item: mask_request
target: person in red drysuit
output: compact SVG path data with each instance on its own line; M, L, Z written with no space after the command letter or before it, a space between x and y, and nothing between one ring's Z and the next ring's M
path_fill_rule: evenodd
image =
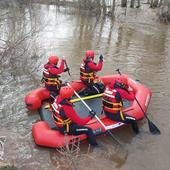
M94 51L90 50L88 50L87 52L86 50L85 58L84 56L83 61L80 67L80 78L88 88L85 90L89 91L87 92L91 94L95 93L94 94L103 92L104 88L104 86L102 82L100 81L98 81L98 79L96 75L96 72L101 71L103 66L103 57L104 56L100 55L98 64L97 64L93 61L94 59Z
M73 95L74 93L73 89L67 86L61 87L60 92L60 93L56 98L53 104L52 103L52 107L54 111L53 117L56 125L61 133L63 134L76 135L86 134L89 142L91 145L96 146L97 144L93 131L90 127L83 126L88 122L94 117L96 113L92 111L90 111L89 116L88 116L84 118L80 118L76 112L73 107L73 105L70 101L70 99Z
M136 119L135 118L124 113L123 112L123 103L122 99L126 99L132 101L135 99L135 96L132 90L128 85L128 81L126 76L122 75L119 76L118 75L115 81L116 82L111 83L107 86L106 87L104 92L102 101L103 103L103 109L105 114L109 119L120 122L126 123L130 123L132 126L132 128L135 133L139 133L139 130Z
M63 58L61 61L61 63L59 67L57 67L57 62L58 64L59 58L56 56L50 56L48 59L48 63L44 65L43 71L43 75L42 82L46 83L45 84L45 86L53 95L53 92L56 96L58 94L62 83L63 82L59 79L60 77L59 73L60 74L64 72L69 71L69 68L65 68L64 70L65 59Z

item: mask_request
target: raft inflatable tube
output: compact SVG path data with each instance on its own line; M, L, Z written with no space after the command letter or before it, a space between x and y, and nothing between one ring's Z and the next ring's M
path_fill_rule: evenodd
M85 135L74 136L72 135L67 135L65 136L58 131L56 126L52 117L52 111L50 105L51 104L47 101L48 102L42 102L42 105L39 110L38 109L41 119L41 121L33 124L32 128L32 132L34 140L37 145L48 147L57 148L65 146L67 144L71 144L76 142L85 140L88 137ZM106 127L106 129L98 122L95 118L88 122L87 126L91 127L93 130L95 135L100 135L106 132L106 130L113 130L118 128L125 125L124 124L124 123L113 121L107 118L106 118L104 114L102 114L102 102L101 97L102 99L102 94L95 94L97 95L87 96L82 97L89 107L95 111L100 119L104 124ZM126 75L128 79L128 82L129 86L133 89L136 98L139 102L144 111L145 112L146 112L148 107L151 96L151 92L150 89L140 83L130 78ZM136 101L136 100L130 102L130 101L125 100L124 103L124 112L129 115L134 117L138 120L140 120L144 118L144 114ZM74 109L76 110L80 117L85 117L90 113L80 100L75 95L71 101L74 103ZM105 85L113 81L115 81L115 79L117 75L110 75L108 76L103 76L98 78L105 84ZM76 81L71 83L71 85L74 89L74 90L78 92L85 87L83 83L80 81Z
M47 100L51 98L50 95L49 91L45 88L38 88L38 89L30 91L25 97L24 101L27 109L30 110L38 110L41 106L42 102L45 100ZM85 88L85 86L80 80L76 80L78 81L74 81L72 84L72 82L70 83L76 91L80 91L81 89Z
M30 92L26 95L25 100L24 99L26 106L26 108L30 110L36 110L40 108L41 106L41 104L43 100L48 99L50 98L50 94L48 90L45 88L40 88L35 90L34 90Z

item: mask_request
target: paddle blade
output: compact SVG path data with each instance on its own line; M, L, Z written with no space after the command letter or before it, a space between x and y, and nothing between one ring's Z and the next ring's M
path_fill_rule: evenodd
M160 130L157 128L155 124L154 124L150 121L148 121L149 129L152 134L157 135L161 134Z

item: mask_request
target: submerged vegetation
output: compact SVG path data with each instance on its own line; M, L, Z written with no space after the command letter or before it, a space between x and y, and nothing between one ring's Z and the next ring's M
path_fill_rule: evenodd
M91 14L96 15L106 15L112 17L114 17L115 13L115 9L119 6L121 6L123 8L139 8L144 4L148 4L148 8L149 7L153 9L157 9L157 11L160 21L165 22L169 22L170 20L170 1L168 0L117 0L119 1L113 0L29 0L31 1L23 0L8 0L4 1L0 1L0 6L4 8L4 7L8 7L12 6L17 7L21 7L22 5L36 3L44 3L44 4L60 6L71 7L81 10L86 10L90 12Z
M80 154L80 141L78 140L77 142L77 139L75 144L73 141L73 144L69 145L67 140L67 136L65 136L66 141L65 139L66 145L64 147L57 149L56 148L57 154L53 157L52 161L53 160L57 166L57 168L72 170L76 170L81 169L81 164L80 162L89 157L90 147L88 148L86 153L82 154L81 152ZM59 156L58 154L59 152ZM64 161L64 165L63 163Z
M0 167L0 170L16 170L18 169L14 166L6 165L7 166Z
M113 0L48 0L50 1L42 0L32 0L32 2L36 2L43 3L53 4L61 6L72 6L76 8L88 10L92 13L95 13L96 15L101 14L110 16L114 16L114 13L117 6L121 6L123 8L129 8L127 7L134 8L139 8L143 5L141 4L149 4L147 5L151 8L157 9L158 10L158 14L160 21L166 22L170 21L170 1L168 0L117 0L119 1Z
M0 0L0 8L4 9L8 8L10 12L2 12L0 15L0 28L3 27L3 22L8 18L12 19L13 21L17 21L17 19L19 23L23 18L27 18L29 12L31 23L33 23L34 25L33 16L34 15L31 11L33 2L34 3L41 3L45 4L50 5L52 4L58 6L56 7L64 6L65 8L69 8L76 9L81 11L83 10L87 12L89 14L94 16L98 16L102 15L105 16L114 17L116 8L121 7L125 9L125 11L124 15L126 15L126 9L129 8L139 8L144 4L151 8L147 9L149 10L153 9L157 11L158 17L161 22L168 23L170 20L170 0L118 0L120 1L112 0L29 0L31 1L23 0L8 0L4 1ZM25 31L19 33L19 35L15 34L12 34L13 31L11 31L7 30L0 38L0 59L1 59L9 53L13 55L12 53L16 53L17 52L12 50L17 48L16 47L20 49L17 53L18 56L21 56L25 54L27 50L27 48L23 48L22 44L23 44L37 32L38 30L34 26L29 29L26 29L27 33L23 32ZM21 26L20 30L25 30L23 29L28 28L27 23L28 22L24 22ZM21 7L25 6L26 4L28 7L28 11L21 11L24 9ZM11 29L17 29L15 25L12 25ZM5 39L3 38L4 36L9 38ZM36 19L37 21L41 19Z

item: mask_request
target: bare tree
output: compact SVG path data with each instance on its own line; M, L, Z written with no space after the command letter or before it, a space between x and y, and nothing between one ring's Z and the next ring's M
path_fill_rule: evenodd
M162 22L169 22L170 20L170 1L169 0L165 0L161 2L162 4L159 10L159 17Z
M130 7L133 8L134 8L135 0L131 0L130 3Z
M113 17L114 14L115 8L116 3L115 5L115 0L113 0L112 8L111 12Z
M106 1L104 0L102 0L103 13L106 14L107 10Z
M159 7L158 6L159 0L153 0L152 7L153 8Z
M159 0L151 0L150 5L151 8L157 8L159 5Z
M75 140L73 140L73 143L69 145L68 142L68 138L66 134L65 136L65 146L60 148L55 149L57 150L56 154L51 158L53 159L52 161L56 163L57 163L57 168L69 170L78 170L82 169L81 162L88 158L93 160L94 158L89 155L90 149L90 144L87 150L87 152L83 153L80 152L80 142L79 138L75 138ZM58 154L59 152L59 156Z
M137 0L137 4L136 8L139 8L140 6L140 0Z
M161 7L163 2L163 0L160 0L159 3L159 5L157 6Z
M31 40L31 37L33 37L33 35L39 31L36 27L35 21L32 22L33 18L31 12L29 11L24 10L24 8L21 8L22 3L21 5L17 0L14 0L12 4L11 5L10 0L9 1L10 5L4 4L6 5L9 12L3 13L1 11L0 20L0 27L2 31L1 30L0 39L0 59L2 59L7 56L11 56L16 57L21 56L26 53L27 49L28 51L28 46ZM16 5L14 2L16 1ZM31 5L30 8L32 8ZM35 24L30 24L33 23Z
M154 0L154 4L153 5L154 7L158 7L159 1L160 0Z
M121 0L121 7L127 7L127 0Z

